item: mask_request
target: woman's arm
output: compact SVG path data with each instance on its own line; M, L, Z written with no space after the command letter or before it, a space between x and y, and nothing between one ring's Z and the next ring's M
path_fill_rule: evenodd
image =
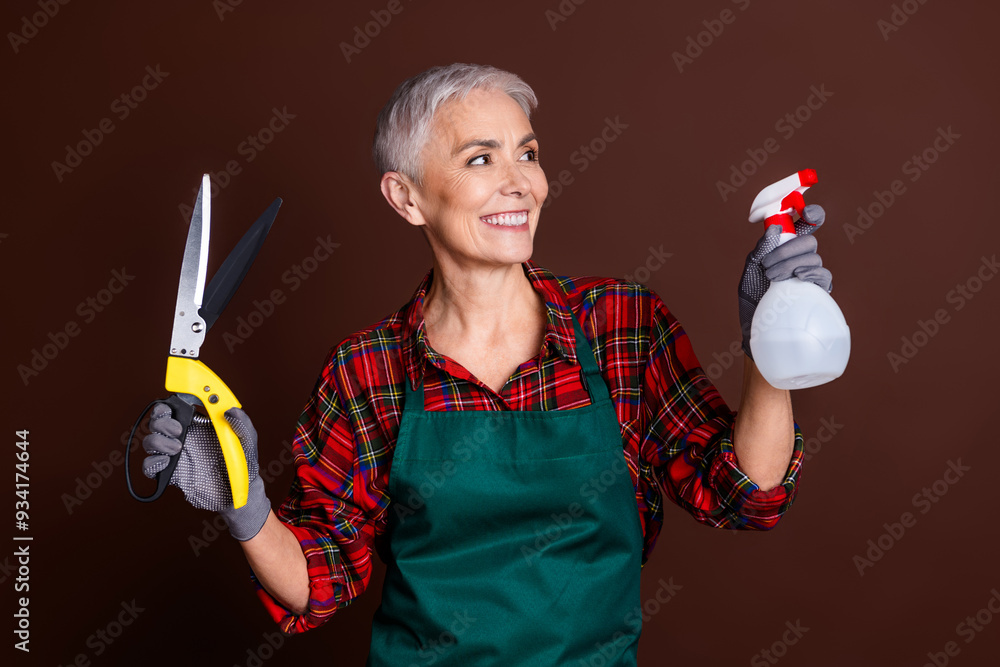
M265 589L282 604L297 615L303 615L307 612L310 590L306 560L299 541L283 522L271 511L259 533L249 540L241 542L246 558L258 580Z
M733 445L740 468L763 492L782 484L791 460L795 438L790 391L773 388L763 377L751 358L744 356L745 361L741 401L734 426Z

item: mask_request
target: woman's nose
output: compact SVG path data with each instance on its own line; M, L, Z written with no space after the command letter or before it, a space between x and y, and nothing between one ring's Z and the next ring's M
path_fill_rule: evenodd
M522 170L519 161L506 160L503 175L504 179L501 188L502 194L507 194L517 196L525 196L530 190L531 185L529 180Z

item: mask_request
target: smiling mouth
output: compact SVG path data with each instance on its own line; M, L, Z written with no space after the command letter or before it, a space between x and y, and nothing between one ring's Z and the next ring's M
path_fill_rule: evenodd
M510 211L481 217L480 219L485 222L497 226L519 226L527 223L528 219L528 213L526 209L519 211Z

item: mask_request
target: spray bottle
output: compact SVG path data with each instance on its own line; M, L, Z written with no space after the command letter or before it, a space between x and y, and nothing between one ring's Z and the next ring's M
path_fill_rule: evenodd
M816 284L793 277L786 280L772 282L756 308L751 326L750 348L755 362L763 377L773 386L780 389L801 389L823 384L839 377L846 368L850 352L850 332L842 312L829 294ZM795 237L794 223L805 207L803 193L819 181L815 171L807 168L762 189L752 203L749 222L764 221L766 226L781 225L779 245Z

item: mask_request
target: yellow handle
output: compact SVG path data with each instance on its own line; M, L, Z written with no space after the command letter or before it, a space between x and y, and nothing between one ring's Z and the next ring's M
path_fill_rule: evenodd
M249 481L247 464L244 452L238 437L223 414L231 407L242 407L233 393L215 373L199 360L168 356L165 388L170 392L191 394L197 397L207 411L219 440L226 465L235 508L243 507L247 503Z

